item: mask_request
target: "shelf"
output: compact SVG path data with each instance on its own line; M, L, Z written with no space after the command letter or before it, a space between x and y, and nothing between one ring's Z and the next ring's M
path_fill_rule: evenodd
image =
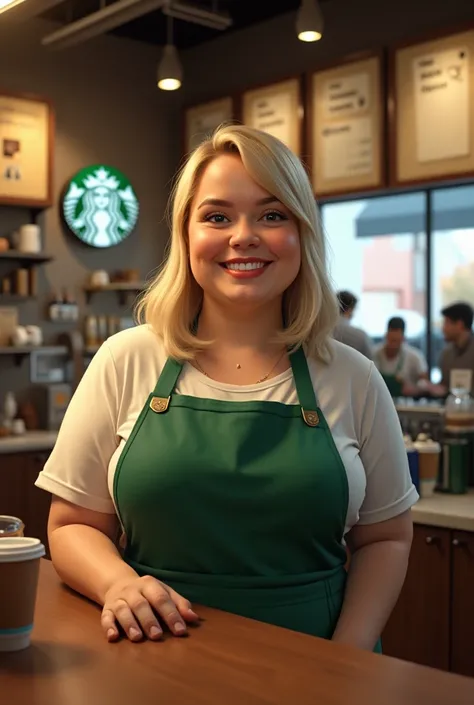
M4 277L19 268L29 268L46 263L52 260L52 256L42 252L38 253L26 253L15 250L9 250L5 252L0 252L0 277Z
M16 364L19 365L24 357L38 351L53 355L68 355L68 350L66 346L4 346L0 348L0 357L5 356L12 356L16 358Z
M0 305L6 305L25 302L34 301L36 297L26 295L14 294L0 293Z
M144 290L146 286L146 282L142 281L136 282L112 282L106 285L98 286L86 285L83 289L86 295L88 303L94 294L101 293L113 292L117 293L121 304L125 303L129 294L138 293Z

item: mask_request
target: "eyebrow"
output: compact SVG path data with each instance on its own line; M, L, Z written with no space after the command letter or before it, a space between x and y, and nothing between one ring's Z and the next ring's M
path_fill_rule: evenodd
M231 202L226 200L211 198L207 198L199 205L198 209L211 205L213 206L228 207L232 207L234 204ZM265 205L273 203L280 203L279 199L273 196L269 196L259 200L255 202L257 206Z

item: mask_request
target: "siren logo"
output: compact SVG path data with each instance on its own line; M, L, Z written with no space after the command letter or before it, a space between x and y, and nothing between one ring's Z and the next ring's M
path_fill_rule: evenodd
M132 232L138 219L139 203L130 183L120 171L106 166L91 166L78 172L70 182L63 200L63 211L66 223L74 234L86 244L99 248L106 248L119 244Z

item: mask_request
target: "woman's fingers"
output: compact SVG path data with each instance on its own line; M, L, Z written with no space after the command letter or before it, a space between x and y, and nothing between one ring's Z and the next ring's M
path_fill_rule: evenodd
M143 637L143 633L133 613L131 608L125 599L120 599L114 607L114 612L116 619L123 629L128 638L132 641L140 641Z
M200 618L197 614L192 608L190 601L183 597L178 593L172 589L168 587L167 589L170 596L177 608L182 617L188 622L198 622Z
M119 636L119 632L116 623L115 616L112 610L108 609L104 609L102 613L101 619L101 623L102 627L106 634L108 641L116 641Z
M143 594L163 621L165 622L172 633L176 636L181 636L185 634L187 630L186 623L179 611L170 593L169 589L158 581L147 581L144 585L143 590Z

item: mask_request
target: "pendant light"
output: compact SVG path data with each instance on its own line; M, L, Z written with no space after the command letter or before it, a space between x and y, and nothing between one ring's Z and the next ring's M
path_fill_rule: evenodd
M314 42L322 39L324 20L318 0L301 0L301 4L297 13L296 26L298 39L305 42Z
M162 58L158 66L157 75L157 85L162 90L171 91L179 89L182 83L182 69L177 50L173 43L172 21L172 17L167 16L167 43L164 49Z

